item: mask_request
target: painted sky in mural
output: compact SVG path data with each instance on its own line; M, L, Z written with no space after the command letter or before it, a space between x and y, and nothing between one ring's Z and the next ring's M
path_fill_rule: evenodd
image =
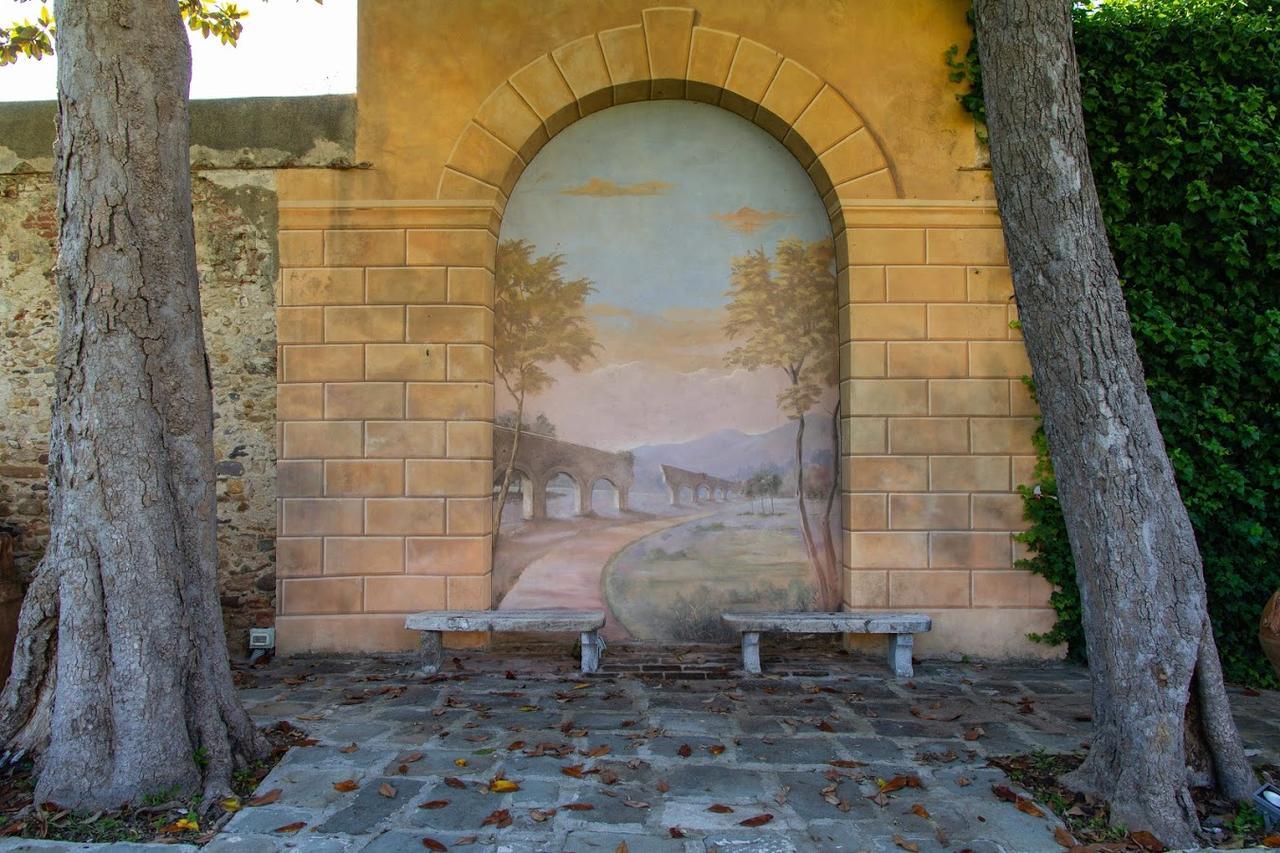
M555 412L559 437L604 449L628 450L638 445L689 441L721 428L763 433L787 420L774 406L761 406L786 384L782 373L726 368L723 357L731 345L722 331L731 259L763 246L769 252L782 237L830 240L830 226L808 176L784 148L762 131L725 110L689 101L633 103L597 113L567 128L536 157L519 182L504 216L502 239L527 238L541 253L562 252L566 278L588 277L596 287L588 306L602 349L595 364L577 375L558 364L551 369L558 382L533 402L533 411Z

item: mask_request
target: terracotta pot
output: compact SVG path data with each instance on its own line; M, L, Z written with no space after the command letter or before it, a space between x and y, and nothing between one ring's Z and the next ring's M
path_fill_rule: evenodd
M1280 677L1280 590L1277 590L1271 597L1263 611L1259 632L1259 641L1277 676Z

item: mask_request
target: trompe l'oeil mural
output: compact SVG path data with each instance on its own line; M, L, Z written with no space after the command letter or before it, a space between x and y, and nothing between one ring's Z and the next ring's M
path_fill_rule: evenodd
M538 154L517 184L507 208L497 258L495 313L495 595L501 608L562 607L604 609L607 636L620 639L697 641L726 639L718 617L722 609L833 609L839 605L838 396L837 308L831 230L810 179L786 150L766 133L729 112L694 102L631 103L595 114L569 127Z

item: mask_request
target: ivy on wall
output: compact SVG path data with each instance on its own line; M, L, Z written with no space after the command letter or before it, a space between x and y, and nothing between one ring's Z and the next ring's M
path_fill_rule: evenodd
M1280 375L1280 0L1112 0L1075 8L1075 36L1092 167L1153 404L1202 553L1211 614L1224 667L1229 679L1259 685L1276 683L1256 640L1261 609L1280 582ZM1042 432L1035 485L1022 490L1029 529L1021 536L1033 554L1020 565L1053 582L1057 624L1041 640L1068 643L1070 656L1081 660L1085 653L1075 573ZM962 54L954 47L947 58L954 81L969 83L960 100L980 123L984 117L976 44Z

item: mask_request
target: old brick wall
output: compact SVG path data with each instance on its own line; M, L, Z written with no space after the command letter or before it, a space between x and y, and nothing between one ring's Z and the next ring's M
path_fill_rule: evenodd
M275 439L276 397L275 291L278 275L276 182L281 168L348 166L353 140L354 99L303 98L193 104L193 202L205 334L214 383L214 432L219 528L219 572L224 616L233 653L244 652L248 627L272 624L275 610L276 464ZM0 355L0 531L15 535L15 566L25 577L36 567L48 538L46 471L51 398L58 333L58 301L52 278L56 247L56 191L49 174L50 104L0 104ZM281 126L293 128L293 138L282 135ZM292 122L270 121L283 112Z

